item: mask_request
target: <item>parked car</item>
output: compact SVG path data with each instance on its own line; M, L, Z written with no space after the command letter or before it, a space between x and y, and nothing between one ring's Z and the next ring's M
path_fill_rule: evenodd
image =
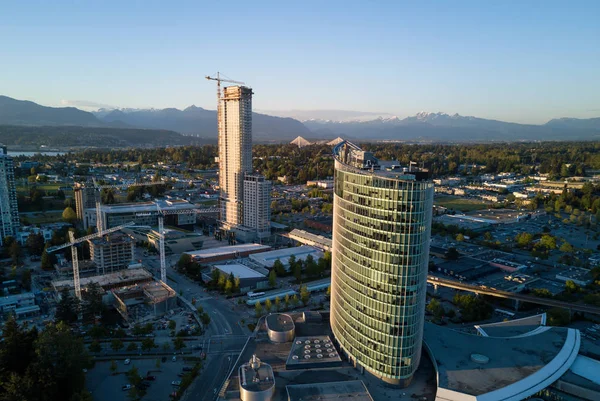
M177 380L178 381L172 381L172 383L170 383L174 386L178 386L177 387L181 385L181 381Z
M149 375L147 376L146 376L145 380L154 381L156 380L156 376L153 376Z
M129 359L125 359L124 363L125 365L129 365L130 363L130 359L128 358Z
M127 391L131 389L132 388L131 384L127 384L127 385L122 386L122 390L125 391Z

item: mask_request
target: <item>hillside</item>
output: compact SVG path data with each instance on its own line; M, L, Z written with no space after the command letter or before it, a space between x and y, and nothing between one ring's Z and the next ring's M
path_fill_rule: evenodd
M193 137L185 136L172 131L162 130L111 128L66 126L20 126L0 125L0 143L10 146L33 147L38 147L43 145L51 147L96 147L107 148L130 147L150 147L200 144L206 142Z
M41 106L33 102L18 100L8 97L0 95L0 124L7 125L67 125L90 126L100 126L105 125L91 113L86 112L73 107L57 108Z

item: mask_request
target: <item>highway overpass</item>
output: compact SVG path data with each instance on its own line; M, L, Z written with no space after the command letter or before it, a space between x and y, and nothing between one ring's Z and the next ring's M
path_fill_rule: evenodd
M518 302L524 302L567 309L571 311L587 313L600 315L600 308L590 305L564 302L551 299L516 293L492 289L487 287L463 283L455 280L450 280L436 276L428 275L427 282L435 286L442 286L489 296L514 300Z

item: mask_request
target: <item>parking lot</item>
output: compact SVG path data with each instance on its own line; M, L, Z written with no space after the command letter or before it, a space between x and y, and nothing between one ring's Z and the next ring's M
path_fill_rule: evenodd
M183 366L193 367L193 363L184 363L183 359L178 356L176 362L172 362L172 357L169 357L157 367L157 359L132 359L129 365L126 366L123 359L115 361L118 368L115 374L110 371L111 361L98 361L93 369L89 370L86 377L87 387L91 392L95 401L124 401L129 400L128 395L128 391L125 391L121 388L129 383L126 374L131 368L135 366L142 377L150 376L156 376L156 381L147 381L150 385L146 391L146 395L142 399L146 401L162 401L169 400L172 392L178 389L170 383L174 381L179 381L182 379L177 375L182 372Z

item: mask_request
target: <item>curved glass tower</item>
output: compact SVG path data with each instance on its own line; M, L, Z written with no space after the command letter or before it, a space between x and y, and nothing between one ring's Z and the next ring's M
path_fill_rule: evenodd
M335 177L331 302L331 324L334 335L341 348L356 367L363 368L388 383L403 386L408 385L419 364L422 344L426 294L426 283L434 188L427 171L405 171L392 168L385 170L381 168L378 161L371 153L363 151L352 143L345 141L334 147Z

